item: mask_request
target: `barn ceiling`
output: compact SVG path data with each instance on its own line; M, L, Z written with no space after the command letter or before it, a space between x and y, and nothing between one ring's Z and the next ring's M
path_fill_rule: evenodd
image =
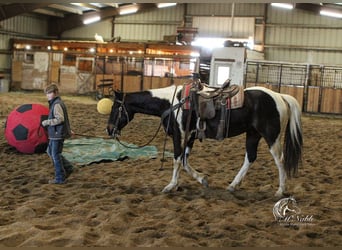
M84 25L83 21L96 15L102 20L120 15L120 11L131 7L132 6L138 7L138 11L140 12L157 8L157 3L54 3L42 2L40 3L10 3L8 4L0 3L0 21L19 15L28 14L39 14L47 17L49 21L48 30L49 36L60 36L64 31ZM321 8L324 7L334 10L342 11L342 5L337 3L296 3L295 8L313 12L318 14ZM239 1L239 3L244 2L249 2L247 1Z

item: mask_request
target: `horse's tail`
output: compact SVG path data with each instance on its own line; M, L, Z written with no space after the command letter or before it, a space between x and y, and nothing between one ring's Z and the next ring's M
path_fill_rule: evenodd
M283 98L287 103L289 107L288 111L289 113L289 120L286 127L284 142L284 167L287 174L289 178L293 176L297 173L299 162L301 161L302 155L303 139L302 135L301 114L301 109L297 100L293 97L289 95L282 95Z

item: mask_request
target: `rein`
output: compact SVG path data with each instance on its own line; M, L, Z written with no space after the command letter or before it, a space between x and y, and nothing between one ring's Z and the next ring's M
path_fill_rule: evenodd
M134 146L130 146L126 144L122 143L118 137L114 138L119 142L119 144L127 148L133 149L137 149L142 148L150 144L156 137L161 127L162 123L160 123L158 128L153 136L149 141L142 145Z
M158 128L153 136L149 141L142 145L134 146L132 146L122 143L118 137L116 136L113 138L117 140L119 144L126 148L135 149L139 149L144 147L150 144L156 137L161 127L162 123L160 123ZM121 118L122 112L123 110L127 118L128 123L130 121L129 116L124 104L124 100L125 96L124 96L122 101L118 100L114 100L117 102L121 104L119 108L119 115L117 119L116 118L116 122L114 125L116 128L118 125L118 123Z

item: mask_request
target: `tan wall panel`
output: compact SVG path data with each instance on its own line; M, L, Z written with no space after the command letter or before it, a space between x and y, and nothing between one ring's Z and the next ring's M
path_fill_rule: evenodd
M126 76L128 75L124 76L124 79L123 92L128 93L128 92L132 92L141 91L141 76Z
M308 90L308 96L307 107L306 111L309 112L318 112L319 108L319 94L320 88L318 87L309 87Z
M326 113L337 113L341 114L342 112L342 89L325 88L323 89L322 90L322 95L321 108L321 112Z
M301 108L303 104L304 87L302 86L281 86L280 92L283 94L287 94L293 96L298 102Z

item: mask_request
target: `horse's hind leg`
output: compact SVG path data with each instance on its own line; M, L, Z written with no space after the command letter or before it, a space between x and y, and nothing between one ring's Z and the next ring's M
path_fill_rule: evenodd
M285 191L285 186L286 174L284 169L283 160L283 153L282 146L280 141L280 137L278 137L274 143L270 148L270 151L273 157L279 172L279 187L275 195L277 197L282 197Z
M256 159L257 157L257 150L259 142L261 138L261 136L255 131L251 132L247 132L246 141L246 150L245 159L243 164L237 175L235 177L231 184L229 185L227 189L232 193L235 189L238 184L239 185L242 180L246 174L249 168Z

